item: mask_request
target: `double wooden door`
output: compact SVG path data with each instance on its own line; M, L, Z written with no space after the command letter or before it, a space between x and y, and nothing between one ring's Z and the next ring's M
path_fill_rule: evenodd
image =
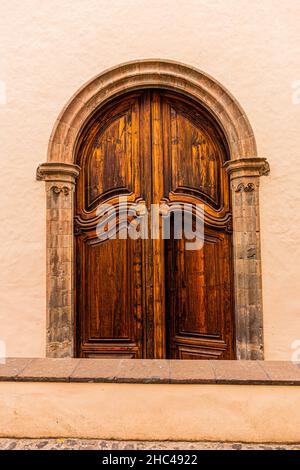
M230 193L228 179L223 168L227 153L224 137L217 125L203 108L186 98L167 91L155 90L142 90L123 96L110 103L94 116L82 134L77 149L77 163L82 167L76 188L75 233L76 263L76 322L77 354L82 357L127 358L234 359L234 325L232 287L232 249ZM170 208L181 207L184 202L190 206L194 226L197 220L196 204L202 204L204 216L204 244L202 249L186 249L186 238L174 236L175 213ZM134 222L134 209L139 217L148 217L147 210L161 204L157 211L156 236L150 233L151 219L148 224L148 232L134 238L126 235L126 227ZM158 229L167 216L170 222L170 238L165 240ZM100 238L98 229L102 222L108 237ZM111 230L110 220L115 220L116 231ZM102 209L105 203L108 207L104 218Z

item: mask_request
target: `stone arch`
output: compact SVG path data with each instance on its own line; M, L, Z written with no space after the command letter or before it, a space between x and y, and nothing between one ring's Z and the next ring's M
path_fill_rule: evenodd
M233 220L235 299L237 354L238 359L263 359L263 336L259 212L259 177L269 171L267 160L258 156L256 143L252 128L244 111L235 98L217 81L205 73L187 65L167 60L150 59L129 62L105 71L91 80L77 91L62 110L55 124L49 141L47 162L40 165L37 170L37 179L46 181L47 205L47 355L53 357L74 356L74 321L73 292L74 257L73 252L73 192L80 169L74 162L74 150L82 129L93 113L110 100L123 93L137 89L155 87L172 90L190 97L202 104L217 121L223 130L229 149L231 159L224 164L231 178Z

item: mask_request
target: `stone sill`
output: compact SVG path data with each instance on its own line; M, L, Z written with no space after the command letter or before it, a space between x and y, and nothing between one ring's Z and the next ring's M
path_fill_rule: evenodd
M45 358L7 358L5 364L0 364L0 381L33 382L93 382L147 384L219 384L238 385L242 384L249 385L300 385L300 363L277 361L250 361L188 360L150 360L106 359L79 359L67 358L63 359Z

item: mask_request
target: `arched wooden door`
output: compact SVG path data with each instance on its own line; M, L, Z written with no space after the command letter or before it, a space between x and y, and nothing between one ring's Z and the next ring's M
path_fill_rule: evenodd
M77 354L82 357L131 358L230 359L235 358L231 218L229 181L223 168L227 153L225 140L218 126L202 107L188 99L168 91L142 90L124 96L110 103L94 116L82 134L77 147L77 162L81 168L76 190L75 229L76 264L76 318ZM199 250L185 250L185 239L176 239L171 221L170 239L165 240L161 237L133 239L125 235L125 225L133 220L129 210L136 201L142 218L144 209L163 202L172 206L183 204L203 204L205 217L204 246ZM114 214L119 224L115 238L99 239L96 228L101 220L99 209L105 203L116 209Z

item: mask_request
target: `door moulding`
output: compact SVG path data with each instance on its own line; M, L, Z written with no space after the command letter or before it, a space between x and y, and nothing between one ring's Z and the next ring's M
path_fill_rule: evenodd
M263 359L263 328L259 206L259 176L269 174L269 165L266 158L258 156L254 134L247 116L235 98L217 81L205 73L187 65L171 61L156 59L150 59L126 63L105 71L91 80L77 91L63 109L56 122L49 141L47 162L40 165L37 170L37 179L46 181L46 213L47 235L46 239L47 261L46 281L47 285L46 301L47 305L47 349L46 353L48 357L74 357L74 261L73 238L74 190L80 167L74 164L76 143L86 123L99 108L112 99L126 92L146 88L158 88L172 90L194 99L207 109L221 127L227 140L230 158L224 165L230 177L232 197L234 266L235 312L236 330L236 347L238 359Z

